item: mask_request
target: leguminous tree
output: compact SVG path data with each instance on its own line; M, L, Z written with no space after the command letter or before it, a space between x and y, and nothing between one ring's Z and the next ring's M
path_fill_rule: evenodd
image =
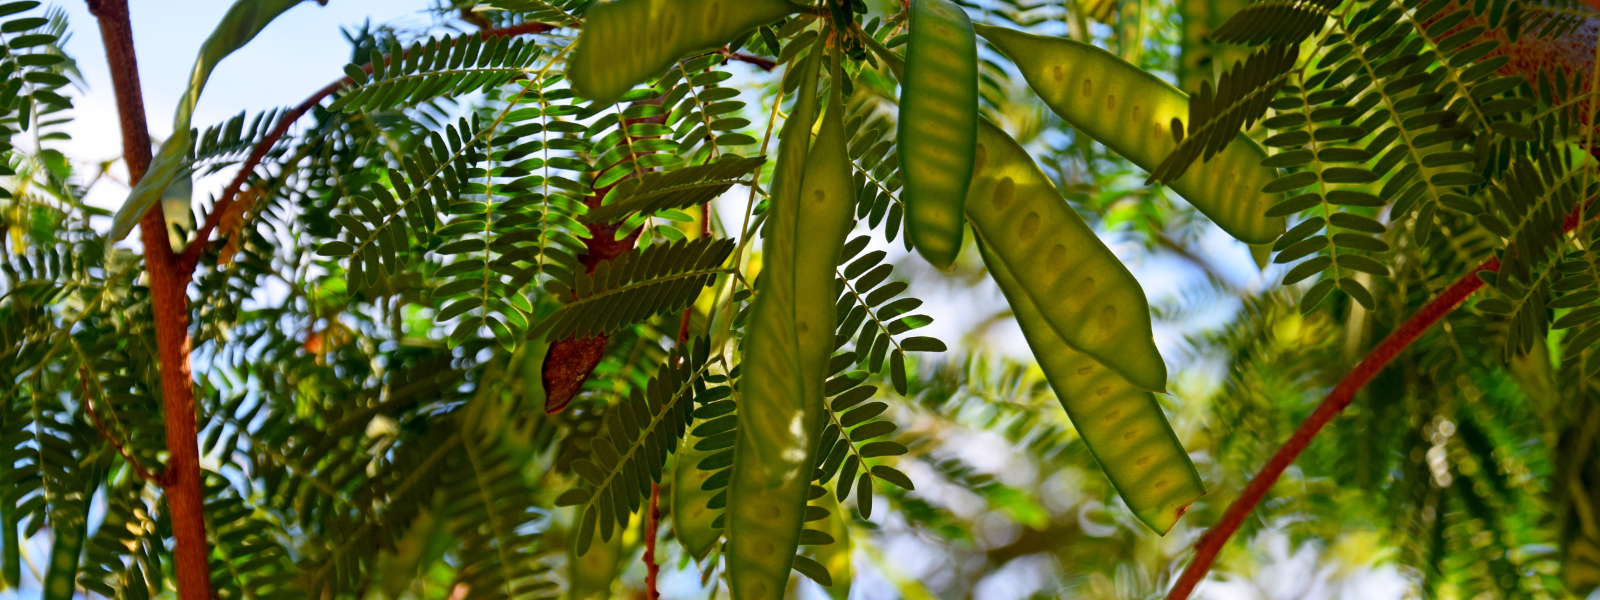
M1200 585L1247 579L1264 558L1253 542L1276 535L1368 577L1391 571L1422 597L1576 597L1600 586L1600 358L1600 269L1593 89L1600 88L1595 9L1569 0L496 0L432 0L432 29L348 28L349 64L300 104L205 125L192 119L210 76L284 12L318 10L301 0L236 0L201 47L167 139L151 142L127 0L87 0L104 45L94 57L68 56L66 13L33 0L0 2L0 225L0 582L47 598L318 598L795 597L804 586L838 597L982 597L1034 567L1037 595L1185 599ZM127 199L113 213L83 201L109 172L61 152L82 80L77 60L107 61L119 116ZM950 344L926 333L939 304L966 312L971 330ZM1147 295L1148 264L1170 259L1201 275ZM1015 322L1025 343L997 352L986 329Z

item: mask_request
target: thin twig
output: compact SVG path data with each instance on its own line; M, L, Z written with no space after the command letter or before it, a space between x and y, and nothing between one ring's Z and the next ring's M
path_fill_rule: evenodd
M659 502L660 491L659 484L652 482L651 490L646 517L646 545L643 557L647 569L646 580L646 599L651 600L657 600L659 596L657 585L660 567L656 558L656 552L659 517L660 519Z
M1181 600L1187 598L1198 583L1203 579L1222 548L1288 467L1293 463L1320 431L1352 401L1356 392L1437 321L1460 304L1484 284L1475 274L1479 271L1498 271L1499 259L1490 259L1462 277L1391 334L1342 379L1325 399L1263 467L1226 511L1220 521L1202 537L1196 548L1196 554L1168 596L1168 600Z
M1227 542L1285 471L1309 445L1318 433L1353 401L1355 394L1435 323L1459 306L1484 285L1477 272L1498 272L1500 265L1498 258L1491 258L1465 274L1388 336L1346 375L1260 470L1213 528L1202 536L1196 547L1196 554L1167 596L1167 600L1185 600L1203 579ZM1581 203L1564 221L1563 234L1571 232L1578 224L1588 203Z
M266 155L299 119L329 96L354 83L351 77L346 76L326 86L281 116L274 127L252 150L233 179L208 214L205 222L184 251L181 264L187 272L192 273L212 233L229 207L234 202L243 186ZM558 26L541 23L525 23L505 28L481 31L477 34L484 39L498 37L540 33L552 30ZM370 74L374 68L370 63L362 67L363 72ZM384 56L385 65L391 63L394 57ZM402 59L406 57L408 51L400 53Z
M126 450L125 446L111 434L95 410L89 385L89 377L86 369L80 369L82 401L86 412L90 417L94 426L99 433L124 459L134 470L139 477L146 481L152 482L164 487L167 483L164 477L154 475Z
M777 64L775 60L765 58L741 53L737 53L723 52L723 56L728 60L747 63L752 65L765 71L770 72L776 68Z
M1158 246L1164 248L1200 269L1207 278L1227 285L1228 282L1210 262L1198 255L1185 246L1165 235L1165 233L1158 232L1153 238Z

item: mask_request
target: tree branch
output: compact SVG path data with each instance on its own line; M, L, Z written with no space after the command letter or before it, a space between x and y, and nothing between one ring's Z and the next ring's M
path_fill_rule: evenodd
M659 596L657 585L660 567L656 557L656 551L660 514L659 505L660 489L659 484L652 482L646 517L645 550L642 559L645 563L647 569L646 578L646 600L657 600Z
M211 596L210 575L192 374L190 364L189 308L187 293L190 272L171 248L163 210L158 202L141 218L140 229L155 329L162 391L162 410L169 458L164 472L163 495L172 521L178 597L182 600L208 600ZM152 155L127 0L88 0L90 11L97 17L117 103L125 164L129 171L130 185L135 185L146 174Z
M322 88L279 118L275 126L260 142L255 145L235 176L208 214L204 224L199 228L196 236L185 249L182 258L182 264L186 273L192 273L210 237L254 170L294 123L329 96L354 83L353 79L347 76ZM484 39L498 37L542 33L554 29L558 26L541 23L525 23L505 28L480 31L478 35ZM374 67L370 63L362 67L363 72L370 74ZM387 66L395 57L385 56L384 61ZM402 52L400 59L406 58L407 52Z
M1499 258L1491 258L1465 274L1391 333L1339 382L1314 411L1268 461L1229 507L1216 525L1202 537L1196 547L1196 554L1167 596L1167 600L1185 600L1204 578L1225 545L1284 472L1308 446L1319 432L1352 402L1356 393L1435 323L1452 311L1483 286L1483 280L1476 275L1480 271L1497 272L1500 266ZM1589 203L1581 203L1564 221L1563 233L1572 232Z

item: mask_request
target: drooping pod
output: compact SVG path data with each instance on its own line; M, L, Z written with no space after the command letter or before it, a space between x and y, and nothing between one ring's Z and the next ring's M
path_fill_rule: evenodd
M977 157L966 209L980 243L1007 266L1020 284L1018 291L1038 308L1042 323L1063 342L1123 375L1132 384L1151 391L1165 391L1166 367L1154 343L1147 300L1138 282L1073 210L1025 150L1001 130L985 120L980 122Z
M699 468L699 464L717 452L697 449L703 439L691 435L685 439L676 456L676 464L673 470L672 497L672 515L675 534L686 551L697 560L705 558L721 535L721 530L714 525L719 512L709 509L708 503L720 490L704 490L705 483L714 473Z
M966 11L950 0L911 0L910 25L896 139L904 185L901 197L907 214L907 233L913 245L926 260L941 269L948 269L961 249L964 221L962 206L971 174L978 114L976 33Z
M841 292L836 283L836 269L842 249L855 222L855 186L847 149L848 139L844 131L840 59L835 53L832 57L831 79L832 88L818 133L808 156L802 189L798 198L797 243L795 250L795 320L808 407L814 407L819 429L824 398L823 385L834 349L837 324L836 303Z
M848 138L844 130L843 81L839 55L833 53L831 64L831 90L818 132L808 157L801 192L798 198L797 240L804 240L795 247L795 321L805 395L805 428L814 438L806 453L814 465L821 461L815 444L826 420L824 386L834 349L838 318L836 304L839 294L836 271L842 249L854 225L856 188L848 155ZM802 498L796 508L803 516L807 502ZM840 508L836 502L830 509L838 516ZM835 538L835 544L848 544L847 540ZM835 579L833 588L842 585ZM788 549L792 555L799 547Z
M602 105L613 103L632 87L662 73L675 61L693 52L721 47L740 34L799 10L801 6L787 0L620 0L597 4L587 12L567 73L575 92Z
M1151 335L1147 302L1139 285L1067 203L1026 151L999 128L980 118L973 177L964 207L986 264L1010 304L1030 346L1070 419L1114 486L1139 519L1163 535L1206 489L1152 394L1139 388L1164 389L1165 369ZM869 39L868 43L898 77L903 67L899 57ZM1127 319L1118 331L1093 329L1109 321L1093 319L1096 308L1113 323L1120 311ZM1151 382L1135 386L1127 374L1135 373Z
M732 594L742 599L781 598L799 541L803 512L814 466L810 453L816 436L815 417L809 414L796 326L795 254L799 206L817 103L817 82L822 54L819 47L797 68L803 69L796 103L781 133L763 249L764 270L759 277L743 347L734 456L725 520Z
M1073 348L1112 368L1137 387L1154 391L1165 391L1166 367L1153 340L1147 301L1138 282L1082 221L1017 142L989 122L980 117L972 178L964 210L981 244L987 240L996 256L1015 265L1014 269L1055 334ZM904 60L868 37L867 43L897 77L903 77ZM1067 284L1077 274L1076 287ZM1002 154L990 157L991 150ZM1019 197L1028 202L1012 202Z
M1003 262L979 244L985 261L1011 307L1035 356L1062 405L1088 449L1136 517L1164 536L1194 501L1205 494L1205 488L1195 468L1166 419L1154 395L1129 384L1124 378L1066 344L1053 330Z
M82 506L82 512L64 510L60 512L52 514L52 530L56 537L50 553L50 560L42 584L43 588L42 595L43 600L70 600L74 595L76 578L79 573L82 549L87 538L87 525L86 518L75 515L87 513L87 506ZM56 515L70 515L56 520Z
M612 584L618 579L626 554L631 554L623 541L627 536L621 531L608 540L593 544L582 555L577 552L578 535L571 536L567 550L567 561L568 597L572 600L591 600L611 597Z
M976 31L1017 64L1034 91L1067 123L1144 169L1153 171L1177 146L1172 133L1173 119L1184 120L1188 115L1188 96L1172 85L1100 48L1068 39L1037 36L1005 28L977 24ZM1259 191L1278 176L1275 169L1260 165L1267 157L1260 145L1241 133L1225 150L1203 163L1197 163L1169 186L1233 237L1251 244L1272 243L1284 230L1284 219L1266 217L1266 210L1280 197Z

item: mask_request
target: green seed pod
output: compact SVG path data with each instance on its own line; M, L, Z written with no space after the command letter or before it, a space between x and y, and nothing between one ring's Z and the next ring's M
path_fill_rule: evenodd
M568 546L568 597L572 600L588 600L610 598L613 584L620 575L624 561L630 554L624 544L626 527L607 541L593 544L581 556L577 552L578 535L571 536Z
M978 25L976 30L1018 65L1031 87L1057 115L1076 128L1146 170L1154 170L1176 147L1171 123L1188 117L1188 95L1153 75L1091 45L1065 39L1043 37L992 26ZM1205 163L1195 164L1170 187L1235 238L1251 244L1271 243L1285 230L1283 218L1269 218L1264 214L1279 196L1258 191L1278 177L1275 169L1260 165L1268 157L1259 145L1242 133L1224 150Z
M741 599L782 598L798 544L805 503L814 466L811 456L817 418L809 411L796 326L795 254L803 176L817 101L817 76L822 56L815 50L805 65L795 107L781 134L776 169L771 187L773 193L763 250L765 264L747 328L739 390L736 443L725 522L732 592Z
M976 35L964 9L949 0L912 0L910 7L910 27L896 140L905 187L901 195L907 211L907 234L920 255L940 269L949 269L961 247L964 222L963 205L971 175L977 125L978 103Z
M702 439L691 435L685 439L676 456L673 472L672 497L672 515L676 536L687 552L698 560L705 558L715 543L721 536L721 529L712 526L720 513L707 507L709 500L722 490L704 490L703 485L714 473L697 468L700 462L723 450L712 451L695 449Z
M43 583L43 600L70 600L74 595L82 550L87 536L87 521L82 515L87 513L87 506L79 506L72 516L58 520L53 515L51 522L55 538L50 555L50 560Z
M1082 221L1019 144L991 123L980 118L973 176L964 210L980 243L991 245L988 251L1008 263L1056 335L1075 349L1110 367L1138 387L1155 391L1165 391L1166 368L1153 341L1147 301L1137 281ZM898 77L904 68L901 58L869 38L868 44ZM1041 230L1053 235L1039 236Z
M599 3L588 11L566 72L575 91L601 105L613 103L632 87L662 73L675 61L692 52L710 50L726 44L740 34L799 10L800 6L787 0L621 0L614 2Z
M1137 281L1076 214L1028 154L1011 138L987 121L980 121L977 161L966 208L980 242L1011 269L1027 298L1037 306L1050 330L1069 345L1117 371L1138 387L1155 391L1165 390L1166 368L1153 340L1147 300Z
M835 345L836 303L840 292L836 283L836 267L842 248L855 222L855 187L843 125L842 80L838 55L833 55L832 90L818 134L808 157L802 188L798 200L797 240L805 239L795 247L795 318L808 407L815 407L818 428L822 417L823 385Z
M1002 261L983 248L985 262L1008 301L1037 360L1065 410L1089 450L1136 517L1164 536L1194 501L1205 494L1205 486L1172 429L1153 394L1130 385L1124 378L1066 344L1053 330Z

